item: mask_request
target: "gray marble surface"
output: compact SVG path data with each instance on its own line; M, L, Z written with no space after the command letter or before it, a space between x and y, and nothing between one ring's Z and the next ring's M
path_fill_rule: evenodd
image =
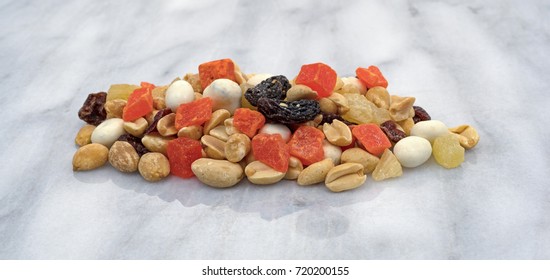
M0 140L0 259L419 259L550 259L550 249L549 111L550 101L550 26L548 1L116 1L2 1L0 5L0 117L2 136ZM184 180L174 177L156 184L148 184L137 174L121 174L109 166L91 172L73 173L71 166L75 135L82 124L76 114L88 93L107 90L110 84L148 81L162 85L187 72L196 72L199 63L227 57L234 59L246 73L265 72L295 76L302 64L322 61L332 66L341 76L352 75L357 66L379 65L390 82L390 93L417 97L417 103L427 109L433 117L451 126L467 123L477 128L482 142L468 153L460 169L443 170L432 159L419 168L405 170L403 177L378 183L369 178L362 188L334 195L322 186L300 187L291 182L261 188L244 183L235 188L220 190L202 186L196 179Z

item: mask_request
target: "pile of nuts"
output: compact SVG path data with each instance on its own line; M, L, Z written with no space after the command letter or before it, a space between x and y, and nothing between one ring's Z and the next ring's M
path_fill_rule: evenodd
M423 108L414 105L416 98L390 95L385 86L374 86L357 77L336 77L332 91L324 95L307 85L296 83L297 77L289 82L286 77L267 74L243 74L236 65L229 75L218 77L207 77L207 84L201 66L198 73L189 73L165 86L156 86L144 83L140 86L123 84L112 85L108 91L89 95L79 112L79 117L87 123L77 133L75 142L79 147L73 158L73 171L93 170L108 163L119 171L129 173L138 171L145 180L152 182L161 180L174 173L175 168L188 169L199 180L209 186L221 188L236 186L245 176L252 184L263 185L274 184L282 180L296 180L302 186L324 183L330 191L339 192L356 188L364 184L369 173L375 181L402 176L402 167L413 168L423 164L433 155L437 163L446 168L455 168L463 162L465 149L471 149L479 142L479 136L473 127L464 124L450 129L441 121L433 120ZM296 130L303 126L313 127L322 133L322 158L307 164L291 148L274 155L269 152L267 156L288 161L288 167L282 171L269 162L254 155L253 140L259 134L278 134L288 146ZM180 106L208 97L213 103L204 122L180 127L181 121ZM192 158L188 167L181 167L170 155L169 144L179 138L186 138L199 142L202 149L197 157L185 154L183 158ZM265 119L257 129L241 131L234 121L235 113L239 108L248 108L263 115ZM129 106L152 107L138 119L124 120ZM375 124L384 139L374 134L363 135L358 128L366 124ZM132 96L148 88L150 93L141 94L152 101L149 105L140 103ZM319 81L320 86L333 85L329 82ZM379 153L370 149L370 145L380 148Z

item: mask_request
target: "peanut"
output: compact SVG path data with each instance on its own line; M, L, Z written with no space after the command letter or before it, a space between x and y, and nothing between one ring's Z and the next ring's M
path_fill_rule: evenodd
M320 183L324 181L330 169L334 167L333 159L327 158L323 160L312 164L305 168L299 175L297 181L298 185L310 185Z
M460 145L466 149L470 149L476 146L480 139L479 135L476 130L472 126L468 125L462 125L452 128L449 129L450 132L455 134L459 136L458 137Z
M367 91L365 96L369 101L373 103L379 108L385 109L388 110L390 106L390 96L388 92L384 87L377 86L372 88L371 88Z
M205 151L208 157L220 160L225 159L225 142L215 137L208 135L203 135L201 138L201 142L205 147Z
M107 161L109 152L108 148L103 145L95 143L93 143L81 147L76 151L73 157L72 163L73 167L73 171L79 171L90 170L95 169L104 165Z
M404 119L410 118L414 116L414 111L413 106L415 101L415 97L403 97L392 95L391 98L391 103L389 109L390 116L395 122L406 120Z
M127 142L123 141L116 141L111 147L109 151L108 159L111 165L118 170L122 172L133 172L137 170L140 157L135 150L132 145Z
M335 92L334 92L327 98L330 100L336 105L338 114L342 115L348 112L350 109L348 101L342 94Z
M228 133L227 135L226 127L224 125L220 125L214 128L209 131L209 135L213 136L223 141L227 141L229 137Z
M324 141L323 139L323 145L324 157L327 158L331 159L335 165L341 164L340 163L340 162L342 151L340 147L332 144L325 139Z
M154 152L158 152L167 155L167 150L166 152L167 146L169 141L175 139L174 137L165 137L161 136L158 132L154 132L144 136L141 140L143 144L149 151Z
M91 143L91 136L93 131L96 127L92 125L86 124L79 130L75 138L75 143L79 146L84 146Z
M154 110L150 112L151 113L146 114L144 118L145 118L150 126L153 123L154 119L154 118L159 111L160 110Z
M145 154L141 157L139 161L138 168L139 172L144 179L148 181L153 182L161 180L169 175L170 171L170 167L169 162L166 156L161 153L155 152L150 152Z
M287 91L286 100L289 101L293 101L305 99L316 99L317 97L317 92L312 90L312 89L307 86L303 85L294 85Z
M331 100L328 98L322 98L320 99L319 100L319 104L321 112L331 114L335 114L338 112L338 108L336 104Z
M291 180L296 180L301 172L304 170L303 166L300 160L294 157L290 157L289 162L289 166L284 178L284 179Z
M350 148L343 152L341 158L341 163L358 163L362 165L364 169L363 172L367 174L371 173L375 168L379 162L379 158L371 154L360 148Z
M273 184L280 181L285 177L285 173L277 171L265 164L259 161L253 161L247 165L245 169L245 173L249 181L254 184L260 185L264 185Z
M366 181L366 176L363 171L364 169L362 165L358 163L346 163L333 167L328 173L325 180L325 184L328 189L334 192L339 192L356 188L362 185Z
M114 118L122 118L123 110L127 103L127 101L122 99L113 99L115 100L110 100L105 103L104 107L107 114L107 119Z
M175 126L175 120L176 114L174 113L170 113L159 120L157 124L157 129L159 133L163 136L171 136L175 135L179 132L178 131Z
M200 81L200 77L199 77L198 73L192 74L194 73L187 73L183 78L183 80L187 81L192 87L194 91L195 92L199 92L199 93L203 91Z
M352 134L350 128L346 124L339 120L335 119L331 124L327 123L323 123L323 131L325 135L327 140L332 144L338 146L347 146L351 144L352 140Z
M411 129L414 125L415 124L413 118L411 117L404 120L397 122L398 125L401 126L401 127L407 136L409 136L411 132Z
M226 143L224 148L225 156L229 161L234 162L240 162L249 152L251 148L251 143L250 138L246 135L241 133L237 133L230 136Z
M207 158L203 158L196 160L192 163L191 168L193 172L201 182L212 187L223 188L234 186L242 179L244 175L243 170L240 164L230 162L226 160L219 160Z
M226 132L227 135L231 135L235 133L240 133L240 131L235 127L234 127L233 123L233 119L232 117L227 119L224 122L224 124Z
M196 126L190 126L181 128L178 132L177 135L179 137L185 137L197 140L201 138L203 135L203 128L204 127L195 125Z
M210 119L204 125L204 134L209 134L210 130L217 126L221 124L227 119L231 116L231 114L228 110L224 109L220 109L213 112Z
M168 87L169 86L158 86L160 87L155 87L152 91L153 103L153 107L158 110L160 110L166 108L165 97L165 93Z
M131 122L124 122L123 127L125 131L132 135L137 137L141 137L144 133L147 127L148 127L148 123L146 119L144 118L139 118Z

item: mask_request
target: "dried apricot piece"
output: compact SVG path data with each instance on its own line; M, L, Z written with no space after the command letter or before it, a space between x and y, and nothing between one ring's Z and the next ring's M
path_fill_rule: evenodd
M365 148L368 152L374 155L379 156L383 153L385 149L391 148L392 144L391 143L385 134L378 125L374 124L363 124L355 126L352 130L352 133L357 139Z
M378 67L374 66L370 66L367 68L358 67L356 70L356 74L359 79L365 84L367 88L371 88L376 86L380 86L386 88L387 88L388 84L387 80L385 78L382 74Z
M308 126L300 126L294 133L289 143L290 153L293 156L297 158L301 161L303 165L307 166L324 159L323 141L324 137L323 132L314 127Z
M191 168L191 164L202 156L202 148L201 143L197 140L192 139L184 137L179 137L179 138L169 141L167 147L167 155L169 160L170 166L170 172L175 175L182 178L189 178L195 176Z
M319 98L326 97L330 96L335 86L337 78L336 72L329 66L323 63L318 63L303 65L295 81L299 85L304 85L309 87L313 90L317 92Z
M212 82L217 79L225 78L236 82L235 70L235 66L234 62L230 59L221 59L200 64L198 68L199 73L199 77L201 84L202 88L205 89Z
M290 157L289 148L284 140L280 134L270 134L260 133L255 136L252 140L252 151L254 155L255 159L263 163L280 172L285 173L288 169L289 161Z
M152 91L155 87L155 85L146 82L142 82L141 87L133 91L128 98L127 105L123 109L123 120L128 122L129 121L133 121L139 118L144 116L153 111L153 102Z
M254 137L259 129L265 124L265 117L260 112L256 111L246 108L238 108L235 112L233 118L233 123L234 127L251 138Z
M181 104L178 108L176 112L175 125L176 129L179 130L184 127L196 125L201 125L211 118L212 114L212 108L213 106L212 101L209 97L205 97L194 101L189 103Z

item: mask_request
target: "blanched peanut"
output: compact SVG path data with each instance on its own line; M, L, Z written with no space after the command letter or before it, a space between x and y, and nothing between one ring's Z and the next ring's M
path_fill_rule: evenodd
M297 181L298 185L310 185L320 183L324 181L330 169L334 167L333 159L327 158L323 160L312 164L305 168L299 175Z
M170 113L159 120L157 124L157 129L159 133L163 136L171 136L175 135L179 132L178 131L175 126L175 120L176 114L174 113Z
M146 119L144 118L139 118L131 122L124 122L123 127L125 131L132 135L137 137L141 137L144 133L147 127L148 127L148 123Z
M191 165L191 169L198 179L205 184L213 187L222 188L230 187L235 185L242 179L244 175L242 167L237 163L233 163L226 160L219 160L208 158L202 158L194 161Z
M159 87L155 87L152 91L153 103L153 107L158 110L159 110L163 109L167 107L165 101L165 93L168 87L169 86L157 86Z
M330 100L337 106L337 113L341 115L342 115L348 112L350 108L349 109L349 104L347 98L341 94L336 92L334 92L327 98Z
M240 162L249 152L251 148L251 143L250 138L246 135L241 133L237 133L230 136L226 143L224 148L225 156L229 161L234 162Z
M123 110L127 103L127 101L122 99L113 99L115 100L110 100L105 103L104 107L107 114L107 119L114 118L122 118Z
M170 171L170 166L167 157L160 153L154 152L150 152L145 154L141 157L139 161L138 168L139 172L144 179L150 182L153 182L161 180L169 175Z
M75 138L75 143L79 146L84 146L91 143L91 136L93 131L96 127L92 125L86 124L80 129Z
M204 150L209 158L222 160L220 159L225 159L225 142L215 137L208 135L203 135L201 138L201 143L205 146Z
M357 163L361 164L364 168L364 173L367 174L371 173L375 168L379 162L379 158L375 156L360 148L351 148L346 150L342 153L341 160L342 163Z
M334 192L339 192L356 188L362 185L366 181L366 176L363 171L364 170L362 165L357 163L346 163L333 167L328 173L325 180L325 184L328 189Z
M455 134L458 135L459 142L462 147L466 149L470 149L476 146L480 139L479 135L476 130L472 126L468 125L462 125L452 128L449 129L450 132Z
M284 178L285 173L277 171L265 164L259 161L253 161L247 165L245 169L245 173L249 181L254 184L261 185L273 184L278 182Z
M414 111L413 106L415 101L415 97L403 97L392 95L391 98L391 103L389 108L389 112L392 119L397 122L402 121L406 119L414 117Z
M412 117L411 117L404 120L397 122L398 125L401 126L401 127L407 136L409 136L411 132L411 130L415 123Z
M140 157L139 156L133 146L127 142L123 141L116 141L110 148L108 158L111 165L118 170L122 172L133 172L137 170Z
M90 170L95 169L104 165L107 161L109 152L108 148L101 144L93 143L81 147L77 150L73 157L72 163L73 167L73 171L79 171Z
M220 109L215 111L214 111L211 116L210 120L206 121L204 125L204 134L209 134L210 130L217 126L221 124L223 124L224 121L231 116L231 114L228 110L224 109Z
M300 160L294 157L290 157L288 169L284 178L284 179L291 180L296 180L301 172L304 170L303 166Z
M175 137L165 137L161 136L158 132L151 132L153 133L146 134L141 140L142 143L149 151L154 152L158 152L167 155L167 150L166 152L167 146L169 141L175 139Z
M321 112L331 114L335 114L338 112L338 108L336 104L328 98L323 98L319 99L319 104Z
M209 135L213 136L223 141L227 141L229 138L229 136L226 131L226 127L224 125L220 125L214 128L209 131Z
M402 167L398 160L392 152L387 148L382 155L379 162L374 170L372 174L372 178L376 181L379 181L390 178L402 176Z
M312 90L312 89L307 86L303 85L294 85L287 91L286 100L289 101L293 101L305 99L310 99L312 100L317 98L317 92Z
M352 140L352 134L350 128L346 124L339 120L335 119L331 124L327 123L323 123L323 131L325 135L327 140L332 144L338 146L346 146L351 144Z
M385 109L388 110L390 106L390 96L388 92L384 87L376 86L377 87L370 88L367 92L365 96L369 101L373 103L379 108Z
M201 138L203 135L203 127L201 126L193 125L195 126L190 126L181 128L178 132L177 135L179 137L185 137L197 140Z
M224 122L224 124L226 132L227 135L231 135L235 133L240 133L240 131L235 127L234 127L233 123L233 119L232 117L227 119Z

